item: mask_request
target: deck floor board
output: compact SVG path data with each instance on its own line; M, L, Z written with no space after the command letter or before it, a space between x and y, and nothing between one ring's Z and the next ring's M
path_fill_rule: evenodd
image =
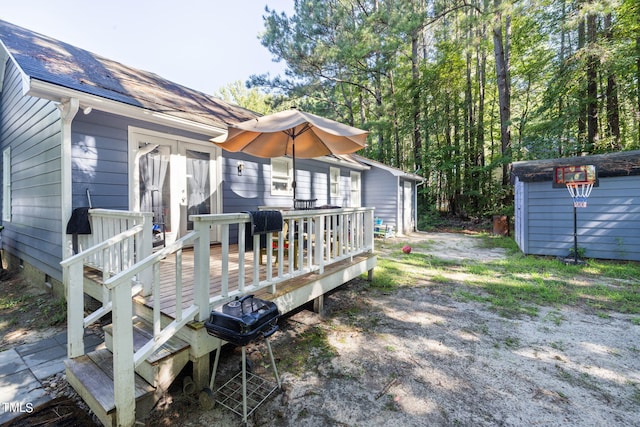
M171 317L175 317L176 307L176 297L175 293L176 285L175 272L176 256L172 255L160 263L160 279L159 283L160 293L160 305L162 313ZM182 251L182 307L187 308L194 302L194 253L192 249L187 248ZM222 246L213 244L210 248L210 279L209 296L219 295L222 288ZM228 290L232 291L238 289L239 273L239 255L234 252L236 247L230 247L228 267ZM245 286L249 286L253 283L254 265L253 252L246 252L244 258L245 280ZM266 280L267 266L258 264L260 280ZM154 301L154 295L142 298L146 306L153 307ZM278 264L273 260L272 264L273 278L278 274ZM283 271L288 273L289 265L286 256L283 263ZM267 263L266 256L263 263Z

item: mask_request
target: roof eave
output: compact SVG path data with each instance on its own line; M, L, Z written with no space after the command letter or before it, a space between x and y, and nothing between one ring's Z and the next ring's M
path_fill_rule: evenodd
M98 110L114 114L181 129L187 131L199 133L207 135L211 137L216 137L226 132L226 129L192 121L162 113L112 100L36 79L31 78L26 82L23 81L23 90L26 95L47 99L56 102L61 102L66 99L77 98L81 104L81 108L85 108L89 107Z

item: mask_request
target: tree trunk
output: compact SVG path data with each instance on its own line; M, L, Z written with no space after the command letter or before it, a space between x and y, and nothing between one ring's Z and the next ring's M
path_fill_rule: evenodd
M636 40L636 57L637 55L636 64L636 73L637 95L637 106L636 113L637 121L640 121L640 36ZM640 130L637 131L638 144L640 145Z
M593 51L596 43L596 14L590 13L587 17L587 32L589 53L588 57L587 72L587 145L584 150L588 153L592 153L599 139L598 132L598 98L597 87L598 83L597 79L598 63L598 58Z
M502 185L505 186L509 184L508 166L511 157L510 112L510 93L509 70L509 52L510 18L508 15L504 17L504 22L505 30L503 39L503 17L501 0L494 0L494 23L493 34L496 65L496 71L499 99L499 107L501 138L502 164Z
M419 41L417 29L412 36L412 76L413 100L413 134L414 148L413 152L414 160L414 170L420 169L422 166L422 142L420 128L420 121L421 117L420 108L420 84L418 43Z
M578 154L583 151L586 144L586 140L585 138L587 126L587 111L586 104L580 100L579 103L579 109L577 122L578 130L577 141L578 139L578 145L575 149L575 154ZM584 49L586 43L585 28L585 24L582 20L578 26L578 49L580 50ZM587 96L586 92L583 96Z
M612 67L610 67L608 73L606 93L607 111L607 127L608 135L611 141L610 146L612 150L622 150L621 141L618 93L616 77ZM604 24L606 37L610 44L613 40L612 27L612 16L610 13L605 16Z

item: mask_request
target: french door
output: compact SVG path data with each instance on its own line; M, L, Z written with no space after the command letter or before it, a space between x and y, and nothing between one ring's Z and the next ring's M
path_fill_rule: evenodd
M221 205L218 174L218 149L212 144L171 138L147 131L143 132L130 132L130 150L133 162L130 176L132 195L131 205L135 210L154 213L154 236L168 245L194 228L193 224L189 219L189 215L216 213L221 212ZM217 240L216 230L212 229L211 241Z

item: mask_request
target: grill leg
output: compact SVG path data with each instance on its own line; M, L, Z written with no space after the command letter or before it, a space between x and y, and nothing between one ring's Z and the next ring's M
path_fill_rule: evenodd
M281 388L281 384L279 376L277 370L274 357L272 351L272 350L269 339L266 336L265 339L268 349L275 377L277 382L278 388Z
M246 374L246 347L242 345L242 380L243 402L243 421L246 426L247 424L247 389L246 385L247 381Z
M214 387L217 370L221 349L221 340L218 339L218 343L216 351L216 356L215 356L213 369L210 382L209 387L212 392L216 392L215 391Z

